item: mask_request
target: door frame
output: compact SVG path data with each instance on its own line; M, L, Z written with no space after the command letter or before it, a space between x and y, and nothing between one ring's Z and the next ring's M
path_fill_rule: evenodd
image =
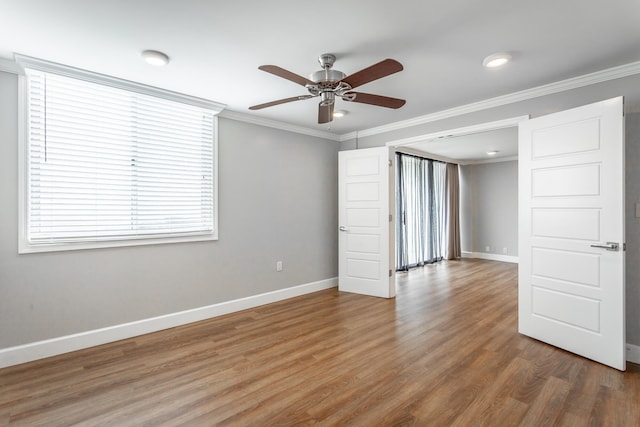
M495 121L488 122L472 125L435 132L392 141L386 143L387 146L395 149L399 147L407 148L411 145L432 140L439 140L443 139L469 135L484 132L503 129L513 127L517 127L521 121L530 119L530 115L523 115ZM461 162L457 160L439 156L432 155L430 158L458 164L465 164L465 162Z
M504 119L435 132L387 142L386 146L395 151L399 148L410 154L424 155L423 151L411 151L411 145L423 142L470 135L485 132L515 127L522 121L530 119L530 115L524 115ZM396 240L395 236L390 236L389 245L389 250L393 262L390 266L394 271L394 284L395 282L395 266ZM445 157L430 154L429 158L436 160L463 165L473 163L471 162L463 162ZM394 208L396 206L395 195L395 185L390 190L390 207ZM393 210L393 222L390 223L391 228L395 231L395 222L398 214ZM395 176L396 172L396 164L395 159L392 163L392 175ZM516 139L515 144L519 143Z
M412 144L433 140L461 136L470 135L476 133L502 129L512 127L517 127L520 122L526 120L531 119L531 115L523 115L504 119L445 130L394 140L386 143L386 145L395 151L398 147L404 147L409 152ZM467 163L439 156L429 156L433 159L463 165ZM396 241L395 236L390 242L390 252L394 255L393 259L395 260ZM626 361L635 362L635 358L631 357L627 344ZM390 193L390 204L395 202L395 193ZM396 165L394 160L393 165L393 172L395 176ZM396 216L394 211L394 219L393 224L395 225ZM392 268L395 268L395 261Z

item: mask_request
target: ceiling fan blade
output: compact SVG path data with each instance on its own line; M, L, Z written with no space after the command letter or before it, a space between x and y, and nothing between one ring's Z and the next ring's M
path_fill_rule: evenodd
M257 68L261 70L275 75L291 81L298 84L302 86L311 85L316 85L316 83L304 77L274 65L263 65Z
M406 102L405 100L401 99L366 93L358 92L349 92L349 94L356 94L355 98L350 102L356 102L373 105L395 109L402 107Z
M385 59L385 60L359 71L343 79L342 81L348 84L353 88L363 85L370 82L395 73L403 70L403 66L398 61L391 59Z
M286 103L295 101L308 99L314 97L311 95L300 95L302 96L297 96L278 100L249 107L250 110L257 110L269 107Z
M318 123L321 124L327 123L333 121L334 103L332 103L328 105L323 105L321 102L319 105L318 119Z

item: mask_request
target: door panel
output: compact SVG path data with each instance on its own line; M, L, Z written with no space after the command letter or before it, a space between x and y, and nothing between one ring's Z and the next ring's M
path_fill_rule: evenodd
M595 242L600 241L600 232L599 228L600 220L600 214L599 210L593 209L546 209L538 208L532 210L532 236L574 240L585 240Z
M389 219L390 192L392 176L389 165L390 155L387 147L339 152L339 287L340 291L352 292L381 297L390 298L395 296L395 276L392 266L390 245L393 241Z
M519 329L521 333L621 370L625 369L624 251L595 247L616 241L622 249L624 241L624 149L622 97L522 122L519 131Z

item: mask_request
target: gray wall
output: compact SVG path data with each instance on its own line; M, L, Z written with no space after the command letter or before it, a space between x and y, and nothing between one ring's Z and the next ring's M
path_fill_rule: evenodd
M472 186L472 174L473 170L472 167L459 165L459 177L460 199L460 228L461 248L463 252L473 252L473 218L474 212L472 196L473 195Z
M21 255L17 255L17 76L0 72L0 349L12 346L142 319L334 277L337 273L337 150L335 143L317 138L221 119L219 132L220 178L220 241L208 242ZM378 146L396 139L525 114L540 115L622 94L626 84L640 84L640 75L488 110L359 140L359 147ZM634 217L634 203L640 200L640 114L627 114L627 191L627 341L640 346L640 220ZM276 259L284 260L284 272L275 273ZM462 230L471 228L471 221L462 217ZM461 173L462 185L472 175L465 171ZM341 149L353 148L354 141L346 141Z
M518 252L518 162L514 161L502 162L460 166L461 176L461 240L462 250L466 252L480 252L512 256L517 256ZM485 251L487 246L491 247L489 251ZM502 251L507 247L507 252Z
M625 219L627 249L626 254L626 307L627 329L627 342L640 346L640 218L635 218L635 203L640 203L640 114L627 114L625 119L626 129L626 170L625 188L626 206Z
M219 125L219 241L17 255L18 206L17 127L17 76L0 71L0 349L199 307L330 278L337 277L337 158L338 146L336 142L220 118ZM274 270L277 259L284 262L284 271L279 273Z

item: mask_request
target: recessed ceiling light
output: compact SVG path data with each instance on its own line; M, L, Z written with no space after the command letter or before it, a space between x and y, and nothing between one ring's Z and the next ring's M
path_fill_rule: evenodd
M487 155L492 156L496 155L499 152L497 151L489 151L488 150Z
M496 53L485 57L482 63L484 67L492 69L498 68L505 65L512 59L511 55L507 53Z
M333 114L334 119L335 118L339 118L344 117L347 113L347 111L343 110L335 110Z
M162 52L153 50L144 50L141 54L144 59L148 64L156 66L163 66L169 63L169 57Z

